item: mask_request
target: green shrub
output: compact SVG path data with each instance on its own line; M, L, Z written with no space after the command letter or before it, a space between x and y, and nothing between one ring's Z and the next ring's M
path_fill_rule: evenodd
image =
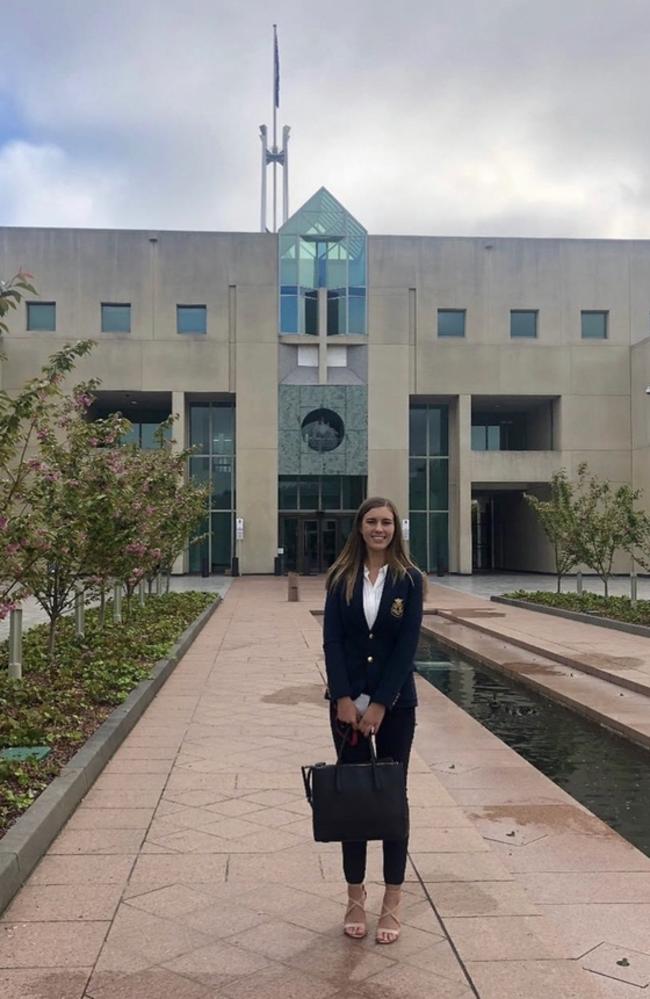
M636 607L633 607L630 598L623 596L612 596L606 597L593 593L585 592L581 594L573 593L552 593L544 591L533 591L517 590L503 595L506 597L541 605L600 617L623 622L650 626L650 600L638 600Z
M23 644L23 681L8 679L8 642L0 644L0 748L41 745L51 746L51 754L44 760L19 762L0 759L0 835L34 799L117 704L121 703L140 681L148 677L154 664L166 655L185 629L214 599L214 595L200 592L171 593L148 599L143 607L134 603L129 623L117 625L107 619L103 629L98 626L98 610L86 611L85 639L76 639L73 619L66 618L62 621L54 668L48 664L48 624L38 625L25 634Z

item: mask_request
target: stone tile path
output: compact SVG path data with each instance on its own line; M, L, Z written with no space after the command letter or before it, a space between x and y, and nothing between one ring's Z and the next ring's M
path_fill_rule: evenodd
M503 766L477 768L469 757L465 774L481 768L478 778L455 777L467 801L440 767L439 719L447 719L448 742L468 753L487 753L479 726L442 697L424 698L410 781L413 826L401 941L389 948L348 940L342 936L343 896L338 845L314 845L299 773L299 764L332 758L321 686L321 626L309 611L322 605L322 580L305 580L301 604L286 603L286 580L248 578L234 582L225 600L0 921L0 999L275 999L413 999L429 995L438 999L584 999L602 996L634 997L647 986L647 885L632 858L627 866L607 865L598 830L559 843L565 859L560 867L534 844L521 873L532 885L532 895L521 887L510 841L500 841L492 815L470 811L494 792L494 769L525 802L527 793L538 803L539 787L496 739ZM589 915L593 893L608 893L596 876L601 869L617 874L611 903L619 892L629 910L625 924L639 928L628 939L611 938L611 920L600 906L597 926ZM380 900L380 852L374 847L370 857L369 909L376 914ZM570 930L563 939L552 916L571 899ZM624 973L606 979L621 945L630 947ZM591 971L574 958L590 949ZM566 880L584 871L587 883Z

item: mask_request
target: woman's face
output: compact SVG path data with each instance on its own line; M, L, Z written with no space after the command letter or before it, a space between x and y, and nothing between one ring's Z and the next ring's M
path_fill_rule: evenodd
M364 516L361 525L361 535L369 551L381 552L388 548L394 536L395 528L393 513L387 506L372 508Z

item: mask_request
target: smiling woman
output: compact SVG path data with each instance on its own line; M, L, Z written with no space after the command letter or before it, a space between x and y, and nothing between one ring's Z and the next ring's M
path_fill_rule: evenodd
M413 677L414 661L422 618L423 576L404 551L399 514L392 502L380 496L367 499L356 512L352 530L343 550L328 573L324 625L324 644L332 734L339 761L346 765L370 761L369 739L376 736L378 756L402 763L406 776L415 726L416 691ZM399 909L401 887L405 874L408 839L383 841L385 895L376 935L377 943L388 944L395 942L400 934ZM346 935L358 940L366 935L364 878L366 867L367 842L342 842L344 872L348 885L348 904L344 925Z

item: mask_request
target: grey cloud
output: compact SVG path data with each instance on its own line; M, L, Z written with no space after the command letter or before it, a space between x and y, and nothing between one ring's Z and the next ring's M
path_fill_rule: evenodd
M68 210L70 224L255 230L259 219L259 122L271 123L271 20L280 23L282 122L291 123L292 209L325 183L372 232L520 235L646 235L650 226L649 140L646 127L650 9L645 0L549 0L544 5L520 0L408 0L399 7L391 0L330 1L325 7L296 3L146 0L138 4L36 0L30 7L5 12L4 37L11 39L0 65L0 93L7 92L30 125L31 161L27 171L0 146L0 176L8 181L0 195L0 223L62 224ZM47 189L68 195L49 216ZM45 156L41 146L60 153Z

